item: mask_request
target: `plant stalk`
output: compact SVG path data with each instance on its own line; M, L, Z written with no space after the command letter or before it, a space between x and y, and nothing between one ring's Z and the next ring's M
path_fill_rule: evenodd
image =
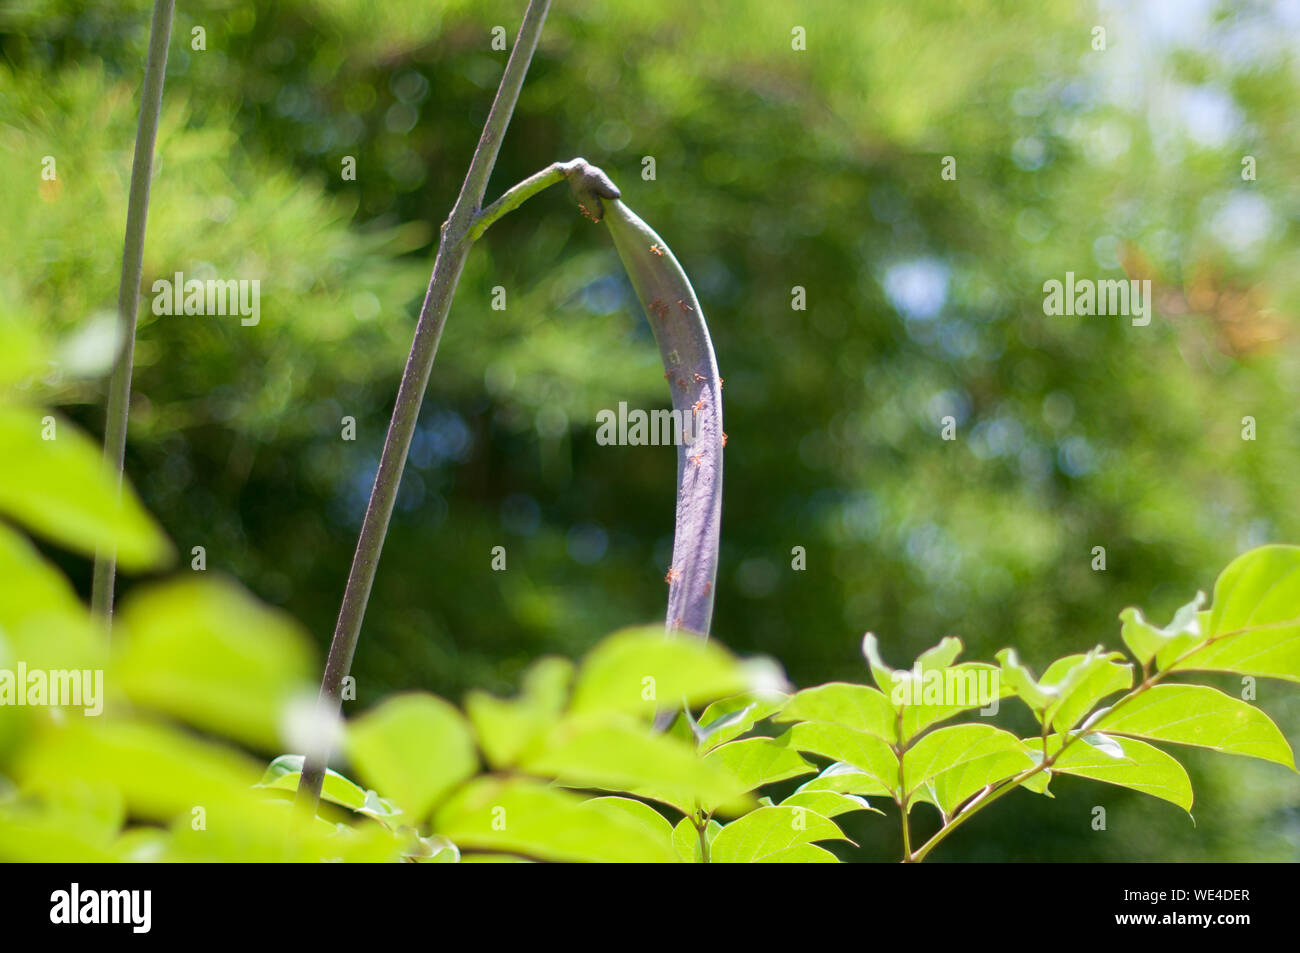
M118 318L121 331L121 344L111 373L106 419L103 457L112 472L119 492L123 473L141 275L156 135L159 122L168 50L175 0L155 0L133 159L118 302ZM116 550L99 550L94 561L91 601L92 611L110 624L113 610Z
M488 181L543 28L551 0L530 0L488 117L459 194L448 220L444 223L430 281L406 363L345 590L322 681L319 708L321 717L336 718L341 708L341 685L351 666L367 604L422 401L451 302L473 239L470 232L478 217ZM329 751L307 751L296 801L316 810Z

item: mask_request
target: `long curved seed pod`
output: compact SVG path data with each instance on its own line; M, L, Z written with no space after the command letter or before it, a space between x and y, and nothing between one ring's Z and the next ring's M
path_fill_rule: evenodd
M720 540L723 446L722 381L702 308L685 273L666 242L619 199L619 192L599 169L577 162L568 177L584 213L595 220L604 220L658 343L675 410L682 416L684 430L694 436L689 445L679 444L677 451L678 490L672 563L668 570L669 593L667 627L686 629L707 637L711 621Z

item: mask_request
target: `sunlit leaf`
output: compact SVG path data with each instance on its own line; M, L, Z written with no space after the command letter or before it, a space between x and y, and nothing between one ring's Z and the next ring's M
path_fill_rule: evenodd
M834 724L813 722L795 724L789 732L791 746L802 751L822 755L835 761L846 762L877 781L889 792L897 790L899 779L899 761L889 746L875 735Z
M1259 709L1208 686L1163 684L1155 686L1136 696L1114 711L1104 715L1089 727L1098 731L1207 748L1224 753L1251 756L1295 768L1291 748L1277 726Z
M1186 772L1176 760L1157 748L1132 738L1117 739L1124 756L1114 757L1108 744L1094 745L1086 737L1073 742L1057 759L1052 769L1056 773L1067 774L1122 786L1169 801L1190 812L1193 799L1191 784ZM1060 736L1052 735L1048 740L1049 755L1061 748ZM1026 744L1035 744L1031 739Z
M908 794L936 777L968 763L1003 755L1020 764L1020 769L1032 766L1033 762L1021 741L1010 733L989 725L963 724L938 729L924 736L904 753L903 765ZM949 801L973 784L965 793L970 793L987 783L987 771L991 765L986 764L983 770L976 770L969 777L957 776L952 779L953 791L948 797ZM975 782L982 776L986 778L979 783ZM1001 763L998 757L991 764Z
M472 734L463 716L452 706L437 697L424 693L409 693L391 697L348 724L346 740L347 755L359 776L399 804L412 817L422 817L453 787L473 774L478 765Z
M797 776L817 773L817 768L802 758L790 745L788 734L775 739L755 738L729 742L711 752L706 758L706 762L717 765L736 781L740 790L751 791L767 784Z
M697 803L711 808L742 795L747 788L730 778L718 764L698 757L693 747L666 736L655 734L642 722L604 717L569 717L562 721L518 762L521 770L536 776L551 777L568 786L620 791L659 800L689 812Z
M1130 688L1132 684L1132 666L1123 662L1124 655L1117 652L1106 652L1099 647L1087 653L1067 656L1054 662L1043 675L1039 684L1056 692L1056 700L1046 709L1042 720L1050 727L1059 732L1069 731L1104 698L1117 692Z
M112 673L136 704L179 717L203 729L267 748L277 747L286 705L296 696L310 695L315 667L308 636L289 615L256 602L241 587L219 578L183 579L131 592L120 612L120 653Z
M649 718L659 709L676 707L684 702L692 706L712 701L742 691L747 683L744 667L718 644L685 634L668 635L660 628L626 629L606 638L584 659L577 676L571 708L574 713L625 712Z
M1222 671L1300 681L1300 547L1269 545L1251 551L1237 558L1225 569L1216 582L1206 637L1209 643L1177 664L1177 670Z
M657 838L672 850L674 838L673 826L665 817L644 802L630 798L607 796L590 799L586 804L608 816L626 819L636 824L650 836Z
M896 783L887 784L875 776L866 774L859 768L844 762L835 762L822 771L818 776L804 783L798 788L796 793L828 791L856 795L877 796L881 795L892 796Z
M805 808L824 817L833 818L841 814L859 811L866 811L883 815L883 812L871 806L866 799L857 795L840 793L832 791L819 791L801 790L791 795L781 802L781 806Z
M891 744L897 740L897 714L884 693L877 689L863 685L835 682L803 690L794 695L773 720L780 722L797 722L802 721L825 722L872 734Z
M761 862L793 847L818 841L846 839L834 822L805 808L776 806L760 808L726 825L711 844L710 861L717 863L746 863Z
M530 666L523 678L523 689L516 699L501 699L481 691L470 692L466 699L466 710L489 764L497 769L511 766L524 751L554 727L565 703L573 668L572 663L562 658L544 658Z
M706 753L716 747L742 735L758 722L782 710L791 697L782 693L763 695L746 693L712 703L702 713L698 722L698 742L701 753Z
M100 450L70 422L33 406L0 405L0 480L0 510L34 532L83 555L93 556L97 549L116 547L118 563L128 572L162 566L173 556L172 546L125 482L118 494L114 476L105 468ZM42 437L53 426L53 440Z
M433 828L466 850L494 850L541 860L611 862L677 862L677 853L658 833L647 829L644 823L621 812L602 809L575 795L529 779L480 778L461 788L436 811Z

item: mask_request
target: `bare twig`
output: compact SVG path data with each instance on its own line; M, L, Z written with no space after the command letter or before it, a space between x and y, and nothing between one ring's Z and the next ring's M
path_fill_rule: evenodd
M104 459L113 472L119 492L123 469L142 263L156 134L159 120L175 0L155 0L133 160L118 305L118 315L122 339L111 376L104 442ZM93 573L91 604L94 612L110 623L113 608L116 550L108 549L97 551Z
M456 286L473 240L471 230L478 217L488 181L542 30L551 0L531 0L456 203L444 224L430 282L400 385L341 606L321 686L320 705L322 717L335 717L341 707L341 685L351 666L362 623L422 400ZM328 750L308 751L296 800L314 809L319 800Z

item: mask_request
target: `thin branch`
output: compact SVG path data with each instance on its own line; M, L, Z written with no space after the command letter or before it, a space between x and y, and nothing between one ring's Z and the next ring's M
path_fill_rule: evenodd
M477 241L495 221L517 208L534 195L555 183L564 180L574 163L583 161L577 158L569 163L554 162L545 169L516 184L476 217L469 233L470 241Z
M320 717L334 718L340 712L342 683L351 666L362 623L418 415L456 286L473 240L469 232L479 214L488 181L542 30L551 0L531 0L456 203L443 228L430 282L400 385L338 617L320 691ZM308 751L296 801L316 809L323 780L328 750Z
M155 0L134 152L118 303L118 316L122 340L111 376L105 428L104 459L111 470L120 493L124 460L143 255L156 135L159 119L175 0ZM92 610L110 624L113 607L116 551L112 548L98 551L94 563L91 602Z

